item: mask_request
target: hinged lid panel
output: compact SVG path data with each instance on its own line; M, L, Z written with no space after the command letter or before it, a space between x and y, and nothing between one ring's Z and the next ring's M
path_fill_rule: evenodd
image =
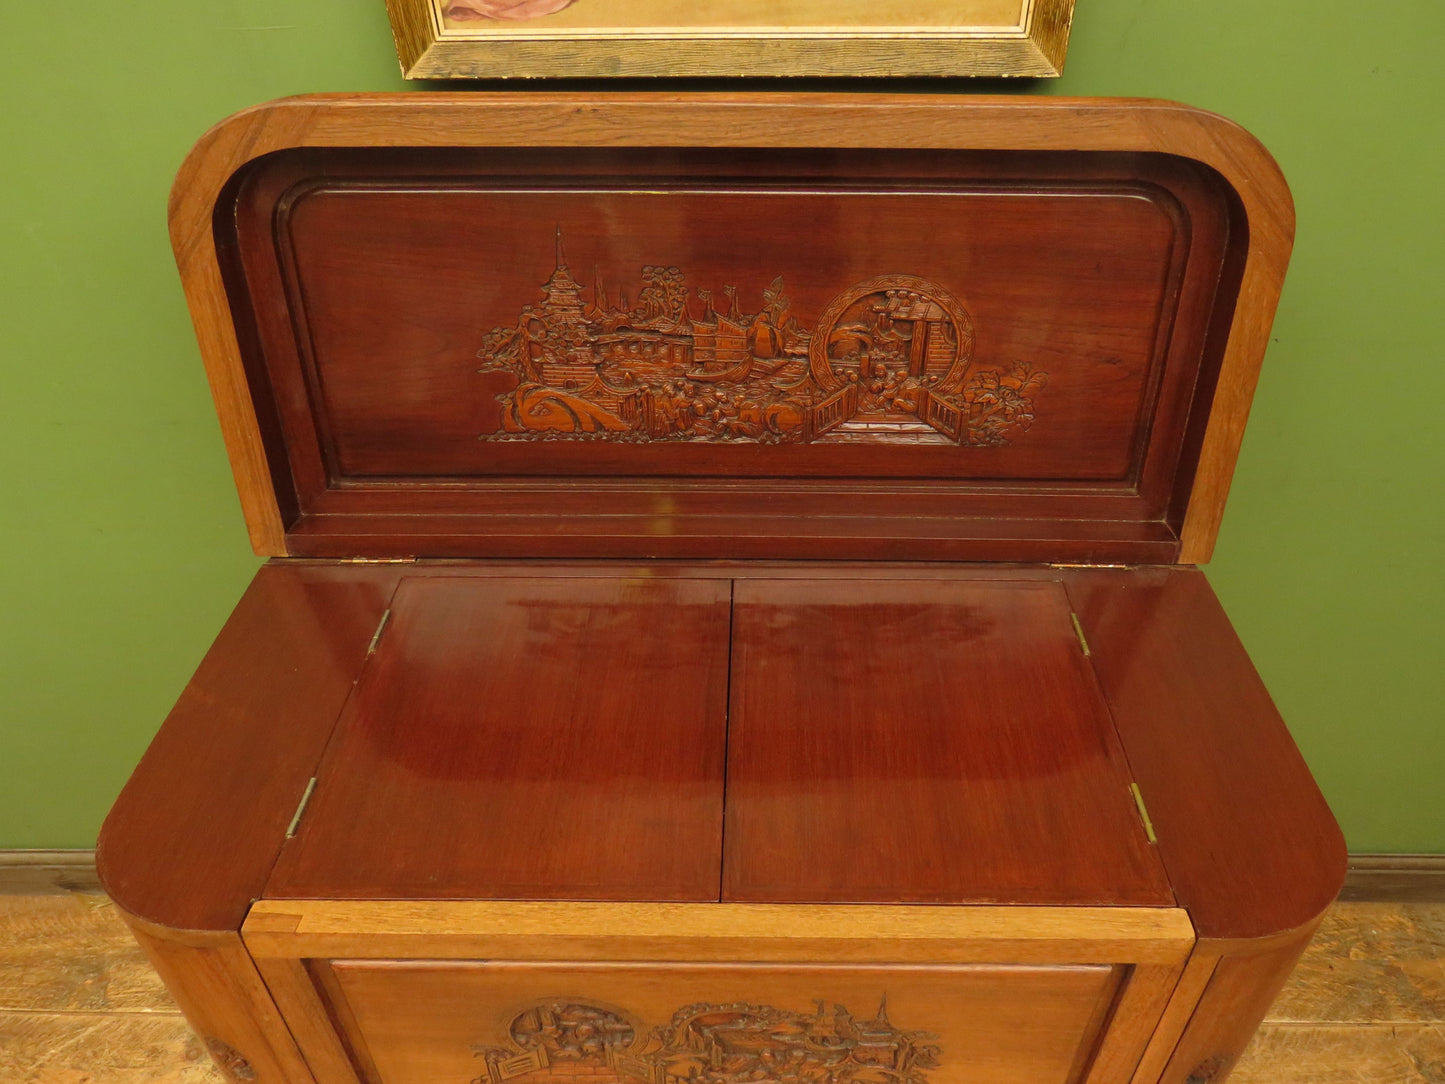
M411 96L285 101L233 119L202 142L178 182L174 230L258 549L302 555L831 557L1170 561L1207 557L1288 247L1289 197L1266 154L1241 131L1204 113L1151 103L770 96ZM215 209L202 228L192 196ZM1253 170L1245 188L1220 170Z

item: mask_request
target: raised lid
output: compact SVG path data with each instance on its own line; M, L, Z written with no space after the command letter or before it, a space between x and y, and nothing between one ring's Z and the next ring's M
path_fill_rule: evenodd
M580 556L795 557L1173 562L1208 557L1284 268L1292 225L1288 192L1267 154L1241 130L1206 113L1154 102L861 96L463 95L292 99L237 116L204 138L178 178L172 228L253 536L261 552L314 556Z

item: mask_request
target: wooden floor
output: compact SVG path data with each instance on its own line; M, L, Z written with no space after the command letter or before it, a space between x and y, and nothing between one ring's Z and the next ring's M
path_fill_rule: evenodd
M83 884L63 892L0 894L0 1084L221 1084L225 1080L212 1066L104 897ZM1251 1049L1231 1077L1232 1084L1445 1084L1445 904L1391 904L1351 902L1337 904Z

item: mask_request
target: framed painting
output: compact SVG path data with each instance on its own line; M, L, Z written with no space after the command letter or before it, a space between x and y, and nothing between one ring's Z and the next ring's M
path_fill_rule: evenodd
M402 69L408 78L692 76L1057 76L1062 72L1075 0L712 0L704 5L667 0L387 0Z

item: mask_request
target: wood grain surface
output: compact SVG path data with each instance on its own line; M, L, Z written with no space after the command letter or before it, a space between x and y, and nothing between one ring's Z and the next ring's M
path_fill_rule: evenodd
M1273 703L1203 574L1195 570L1067 569L1064 576L1110 711L1158 834L1159 850L1181 905L1187 907L1202 938L1243 939L1267 936L1310 925L1335 897L1344 881L1346 858L1343 837Z
M216 1069L110 901L97 891L53 886L41 893L0 895L0 1080L7 1084L73 1084L104 1081L108 1084L218 1084L225 1079Z
M250 589L111 816L98 858L104 882L149 909L126 917L209 1050L235 1074L344 1077L357 1054L324 1035L333 1019L303 958L607 959L800 963L1139 965L1150 981L1121 983L1108 1042L1096 1051L1101 1081L1139 1062L1138 1081L1190 1084L1219 1078L1239 1059L1344 877L1343 840L1204 577L1194 570L1073 568L899 579L891 572L787 578L774 566L751 578L729 564L591 573L552 564L549 575L504 576L468 565L267 565ZM1392 994L1388 1014L1435 1012L1442 995L1429 959L1370 976ZM1129 790L1137 781L1159 836L1156 848ZM1077 1079L1087 1061L1079 1039L1062 1079ZM1108 1015L1094 998L1080 1035ZM1163 1010L1152 1040L1143 1026Z
M1186 913L1176 908L980 906L638 903L524 901L262 900L253 905L243 931L247 946L257 958L396 958L639 961L731 961L879 963L1181 964L1195 940Z
M0 898L0 1010L23 1010L41 1013L129 1013L176 1012L173 1001L105 896L95 893L57 891L46 895L16 895Z
M760 1006L786 1016L769 1026L752 1014L738 1012L731 1024L732 1050L746 1055L750 1029L786 1060L788 1032L810 1028L832 1032L853 1022L873 1032L873 1050L898 1051L900 1069L920 1059L918 1078L937 1084L1073 1084L1097 1043L1099 1030L1121 979L1120 969L1104 967L872 967L664 964L611 965L486 963L454 964L342 961L335 965L338 981L371 1056L387 1084L413 1084L468 1079L477 1072L479 1048L516 1058L524 1052L511 1039L514 1020L533 1004L601 1006L638 1044L614 1037L619 1050L646 1063L649 1032L690 1014L713 1026L737 1006ZM603 1050L563 1049L557 1052L569 1059L559 1072L523 1076L519 1084L566 1081L568 1067L606 1069ZM664 1045L653 1064L695 1056L694 1038L680 1028L673 1045ZM869 1065L848 1060L831 1069L839 1084L870 1080ZM794 1039L800 1058L810 1051L802 1033ZM804 1064L800 1073L818 1073L818 1066Z
M913 902L1172 906L1173 896L1129 794L1130 775L1074 630L1065 592L1055 583L748 581L735 585L724 898L744 902Z
M1445 1078L1445 1025L1396 1025L1388 1027L1336 1026L1290 1027L1265 1023L1227 1080L1232 1084L1415 1084L1436 1084Z
M220 1084L229 1080L212 1062L204 1047L178 1012L149 1015L133 1014L0 1012L0 1080L8 1084L146 1084Z
M638 578L473 580L414 576L398 590L384 635L339 726L296 836L285 845L265 893L268 897L717 900L721 845L730 587L729 581Z
M627 579L588 580L555 565L551 576L518 581L456 565L413 579L378 652L332 757L358 770L330 768L273 885L273 894L543 895L567 884L571 895L622 898L716 898L729 566L688 578L686 566L664 566L626 606ZM860 580L844 589L828 579L739 579L729 889L738 898L1170 903L1167 887L1135 821L1125 768L1057 586L1037 579ZM1260 936L1309 921L1337 891L1344 857L1337 829L1202 575L1184 571L1064 570L1108 700L1161 838L1161 853L1206 937ZM263 883L404 566L302 566L264 568L111 815L98 858L109 888L141 918L183 928L234 928ZM487 857L459 844L423 860L438 825L467 822L495 840ZM1067 724L1048 743L1032 740L1040 693ZM1056 853L1056 883L1039 883L1010 855ZM475 726L477 701L498 706L501 744L488 748ZM825 787L829 778L858 787L871 771L872 810ZM466 787L470 772L502 806L482 818ZM690 806L651 810L669 773ZM574 845L558 848L552 816L581 818ZM565 783L606 777L619 789L611 798ZM892 822L922 834L915 849L894 846ZM614 720L585 741L570 719ZM329 818L337 849L306 842ZM524 655L507 639L519 630L542 639ZM961 713L979 726L968 741L952 723ZM1080 838L1070 818L1082 808L1092 832ZM395 783L394 809L374 782L385 776ZM658 826L687 827L677 848ZM628 668L653 675L645 685L624 676ZM638 749L655 759L638 775ZM634 803L632 820L609 800ZM497 764L522 771L508 784ZM532 788L503 801L506 786Z
M228 1078L237 1081L283 1081L287 1084L314 1084L313 1076L275 1002L238 932L204 931L185 932L153 926L117 909L210 1055Z
M1445 855L1413 854L1351 854L1345 887L1339 896L1343 900L1369 902L1425 903L1445 903Z
M1270 1022L1306 1025L1317 1022L1391 1025L1445 1020L1445 904L1336 903L1326 913L1310 947L1293 972L1290 982L1268 1013Z
M95 868L95 853L92 849L48 849L0 850L0 894L41 895L56 891L88 893L100 892L100 887Z
M107 891L134 916L157 925L196 930L237 930L251 901L259 897L300 796L319 759L366 654L367 646L399 576L396 566L270 565L261 568L109 813L97 847L97 869Z
M1207 1084L1223 1078L1238 1061L1308 943L1309 926L1285 936L1242 943L1199 941L1135 1077L1142 1084Z
M264 553L406 555L546 552L768 556L946 556L978 559L1203 560L1211 549L1291 243L1294 211L1274 161L1250 137L1216 116L1168 103L1142 101L858 95L594 95L529 93L492 95L333 96L290 100L243 113L209 132L181 170L172 197L172 235L255 546ZM671 502L692 494L675 482L632 493L620 516L594 513L560 533L538 532L523 511L528 500L538 509L535 482L473 507L497 520L446 513L446 498L421 484L388 494L412 502L411 511L388 524L359 512L372 493L320 486L305 472L282 469L298 448L300 427L280 422L299 403L293 392L267 386L256 369L260 333L236 324L273 310L238 297L237 277L257 274L257 262L212 229L218 203L245 186L231 182L247 164L277 151L343 147L406 148L417 160L439 146L465 161L468 148L552 148L629 150L625 148L768 148L786 160L794 151L865 149L876 163L918 152L994 155L1004 173L1015 174L1022 155L1060 163L1139 162L1149 174L1141 179L1183 202L1193 225L1185 275L1178 290L1166 284L1158 339L1183 353L1145 398L1152 425L1135 516L1060 514L1042 488L1032 517L1021 502L1005 535L956 508L935 518L877 513L874 520L785 504L758 486L740 504L735 485L713 487L713 523L678 512ZM453 344L436 335L437 320L422 315L416 324L422 354L464 360L478 348ZM1202 201L1150 172L1166 161L1213 186ZM1117 355L1133 376L1112 385L1124 400L1153 384L1138 377L1138 348ZM358 511L307 511L303 494L281 492L293 475L309 494L342 507L355 498ZM791 253L800 245L762 229L752 239L770 252ZM438 267L432 316L460 281ZM1019 258L1018 286L1049 270L1048 260ZM1048 340L1080 324L1074 319L1052 330L1020 314L1013 331L1032 326ZM848 216L828 214L828 230L809 230L807 238L847 235ZM878 496L839 476L866 506ZM1183 402L1165 384L1198 390ZM569 476L560 496L572 500L578 479ZM1020 196L1049 202L1038 184ZM321 455L320 465L333 474L341 461ZM398 400L399 417L420 407ZM806 491L827 504L826 486ZM905 266L879 274L917 274ZM816 276L800 272L803 290ZM1118 494L1101 494L1101 510ZM1101 334L1113 319L1091 325Z
M912 153L576 150L471 153L292 152L247 173L236 203L236 238L263 345L293 463L405 502L401 478L734 476L939 478L1052 484L1136 481L1149 427L1173 431L1187 405L1228 227L1225 201L1202 178L1167 160L1070 160L1066 170L1045 157ZM810 411L764 411L847 389L859 393L847 412L809 425ZM304 484L305 511L375 505L376 494L314 493ZM986 373L1010 400L1006 412L966 407ZM577 337L566 351L527 328L523 311ZM922 409L935 399L965 410L962 432ZM621 396L586 386L588 362ZM1027 389L1010 379L1016 365L1039 374ZM547 385L549 397L524 396L518 382ZM588 414L575 420L556 413L561 403ZM514 350L520 324L530 349ZM1156 457L1175 439L1160 432ZM634 417L626 403L652 404Z

